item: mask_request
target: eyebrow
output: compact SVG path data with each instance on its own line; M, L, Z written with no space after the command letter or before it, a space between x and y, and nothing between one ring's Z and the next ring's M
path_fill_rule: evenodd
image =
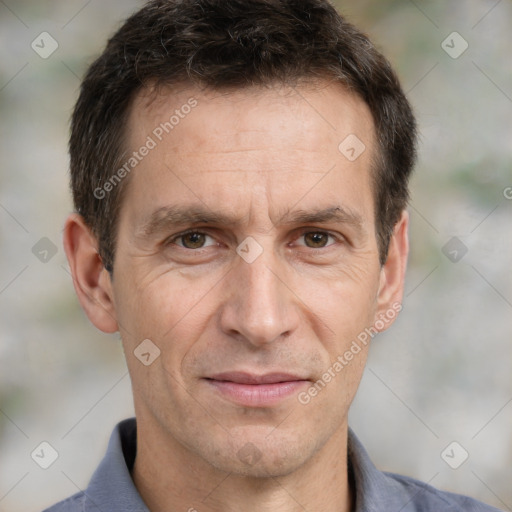
M189 206L164 206L152 212L137 231L138 236L149 238L156 234L167 230L171 227L187 225L208 224L230 226L240 225L245 216L237 216L220 212L215 212L201 205ZM287 225L306 223L323 223L334 222L351 226L359 231L363 231L363 219L360 214L338 205L334 205L322 209L286 211L277 222L272 221L274 225L282 224Z
M309 210L296 210L292 212L288 212L281 218L280 223L285 224L312 223L321 223L334 222L351 225L355 228L362 229L363 223L363 219L360 214L338 205L334 205L326 208L307 211Z

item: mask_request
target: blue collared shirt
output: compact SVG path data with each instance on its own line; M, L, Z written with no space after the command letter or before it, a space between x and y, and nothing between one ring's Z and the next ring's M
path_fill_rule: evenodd
M440 491L424 483L408 477L382 472L376 469L362 445L353 432L349 429L348 444L348 455L349 467L355 488L355 512L499 512L498 510L466 496ZM136 456L136 426L135 417L120 422L115 428L111 436L106 454L93 475L87 489L74 495L43 512L150 512L136 489L130 474Z

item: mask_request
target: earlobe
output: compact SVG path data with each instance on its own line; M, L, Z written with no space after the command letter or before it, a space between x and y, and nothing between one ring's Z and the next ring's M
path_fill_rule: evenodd
M63 235L63 243L71 271L74 287L81 305L91 322L101 331L109 333L116 332L118 329L112 291L110 276L104 267L97 249L97 241L81 215L74 213L66 219Z
M377 303L376 319L380 317L384 314L401 310L401 304L403 296L404 283L409 249L408 234L408 229L409 217L408 212L404 210L399 220L395 226L389 245L386 263L381 267L380 282ZM392 323L392 321L386 324L383 330L387 329ZM396 316L393 312L393 318Z

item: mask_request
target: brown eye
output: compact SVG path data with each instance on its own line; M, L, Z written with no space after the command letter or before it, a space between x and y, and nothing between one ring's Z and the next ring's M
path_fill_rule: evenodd
M319 232L310 232L303 235L307 246L313 248L321 248L326 246L328 242L329 237L329 233Z
M181 241L181 244L177 244L189 249L198 249L203 247L205 243L206 237L205 233L195 232L192 232L181 235L175 239Z

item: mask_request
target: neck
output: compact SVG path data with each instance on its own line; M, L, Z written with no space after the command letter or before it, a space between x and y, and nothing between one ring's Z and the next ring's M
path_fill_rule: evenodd
M137 421L137 454L132 474L135 485L151 512L172 512L177 511L200 512L233 512L241 510L245 512L302 512L306 510L321 510L325 512L349 512L351 508L351 493L348 479L347 462L347 424L342 427L302 466L292 473L278 477L261 478L244 476L219 470L181 444L167 433L151 428L143 421Z

